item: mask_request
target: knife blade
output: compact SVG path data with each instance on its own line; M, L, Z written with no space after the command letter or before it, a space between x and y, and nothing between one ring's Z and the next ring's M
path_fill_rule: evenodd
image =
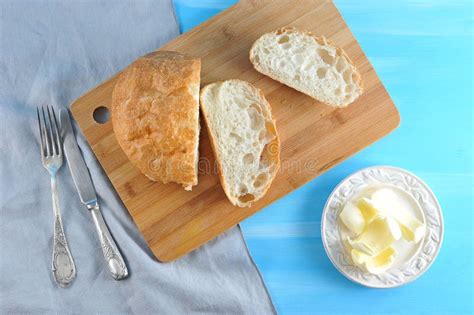
M67 110L60 109L60 123L63 140L63 146L70 171L81 201L86 206L97 202L97 197L89 171L84 161L75 137Z
M128 276L128 269L122 256L109 230L101 213L97 199L97 197L90 174L77 143L72 127L69 115L67 109L61 109L59 114L60 120L61 135L63 139L63 146L68 166L81 201L87 208L91 214L101 246L103 254L113 278L116 280L122 280Z

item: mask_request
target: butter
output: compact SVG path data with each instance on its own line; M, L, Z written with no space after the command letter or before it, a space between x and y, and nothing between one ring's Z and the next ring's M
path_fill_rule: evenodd
M361 252L356 249L352 249L351 253L351 257L355 265L367 272L374 274L379 274L385 271L391 267L397 253L395 249L390 246L385 249L380 253L376 256L370 256L365 254Z
M377 216L367 225L362 233L354 239L349 238L348 243L355 249L365 254L372 256L378 255L388 247L401 238L402 234L399 226L395 220L389 217Z
M367 223L377 216L379 211L378 210L374 204L370 199L363 197L357 201L357 206L360 210L364 218Z
M346 249L350 254L354 265L367 272L375 274L383 272L391 267L397 255L403 255L404 249L397 242L402 238L413 243L419 242L424 236L426 232L425 224L414 216L419 205L406 193L396 188L380 188L369 195L365 194L361 197L346 204L339 215L340 222L352 233L343 235L343 243ZM398 253L396 248L403 250Z
M411 206L408 202L391 189L385 188L376 191L372 194L371 199L373 203L382 214L388 216L388 215L395 219L398 223L402 232L403 238L408 241L413 241L417 243L422 239L426 231L425 225L411 214L410 208Z
M339 216L340 219L345 226L353 233L358 235L365 229L366 221L361 211L354 204L349 202L344 207Z

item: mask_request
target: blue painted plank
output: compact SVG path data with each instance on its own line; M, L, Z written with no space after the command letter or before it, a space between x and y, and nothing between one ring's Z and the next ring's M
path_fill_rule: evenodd
M327 313L352 314L377 314L389 312L395 314L417 313L436 314L471 314L472 310L473 194L472 124L473 120L473 5L471 1L453 0L356 1L336 0L336 4L382 80L401 113L401 125L395 132L243 222L241 226L250 250L263 276L278 310L282 314L323 314ZM337 272L328 259L322 246L319 227L322 209L326 199L338 182L353 172L370 165L392 165L408 169L421 177L432 187L442 205L445 223L445 236L443 247L437 260L427 273L416 281L404 287L387 290L368 289L352 283ZM174 0L182 31L188 30L236 2L235 0Z

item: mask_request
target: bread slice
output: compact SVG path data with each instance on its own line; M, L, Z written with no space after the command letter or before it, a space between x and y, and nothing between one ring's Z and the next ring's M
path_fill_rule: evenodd
M264 196L275 176L279 167L280 144L274 119L272 117L270 105L265 98L262 92L247 82L239 80L228 80L207 85L201 91L200 101L201 107L217 162L221 184L228 198L234 205L242 207L249 206Z
M293 28L283 28L274 32L265 34L255 41L250 51L250 59L256 70L319 101L334 107L344 107L348 105L360 96L363 90L360 74L352 62L343 50L329 43L324 36L316 37L312 33L299 31Z
M145 175L151 180L165 183L174 182L181 184L186 190L191 190L193 185L197 185L198 155L199 134L200 130L199 119L199 96L201 60L189 57L176 52L159 51L147 55L134 62L121 73L113 91L111 107L113 128L117 141L131 162Z

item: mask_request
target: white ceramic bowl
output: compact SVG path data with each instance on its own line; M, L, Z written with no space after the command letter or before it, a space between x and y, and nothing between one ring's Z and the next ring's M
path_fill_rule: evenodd
M324 208L321 221L321 234L325 250L332 263L344 276L353 281L366 286L376 288L388 288L400 286L415 280L428 269L435 259L441 247L443 236L443 220L440 206L434 194L425 182L413 174L403 169L387 166L376 166L363 169L351 175L338 184L329 197ZM362 195L368 190L383 186L389 186L404 191L418 206L414 214L426 224L426 233L423 239L417 244L402 244L398 249L399 253L391 268L383 273L377 275L368 273L353 265L349 254L342 242L346 232L338 219L339 214L346 202L358 196Z

